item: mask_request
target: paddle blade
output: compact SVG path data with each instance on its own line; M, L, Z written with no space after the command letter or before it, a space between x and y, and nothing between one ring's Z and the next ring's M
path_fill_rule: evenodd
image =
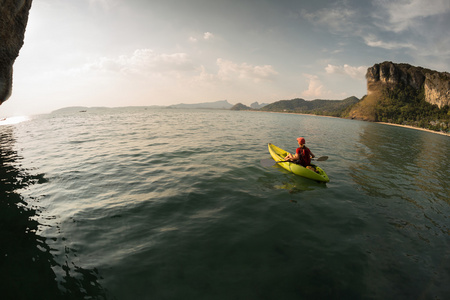
M326 161L328 158L328 156L322 156L316 159L314 160L319 161Z

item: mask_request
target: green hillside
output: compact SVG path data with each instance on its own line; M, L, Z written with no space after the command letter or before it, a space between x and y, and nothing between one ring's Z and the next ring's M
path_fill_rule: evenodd
M301 113L321 115L340 117L353 105L359 101L359 99L353 96L342 100L318 100L307 101L303 99L298 98L290 100L281 100L265 106L259 110L263 111L282 112Z
M407 125L440 131L448 132L448 127L450 123L450 110L448 105L444 106L440 108L436 105L431 104L425 101L423 89L418 90L403 86L399 86L391 89L384 89L382 92L382 97L375 106L375 121L392 123L396 124Z
M239 103L235 104L232 108L229 109L232 110L253 110L252 108L241 103Z

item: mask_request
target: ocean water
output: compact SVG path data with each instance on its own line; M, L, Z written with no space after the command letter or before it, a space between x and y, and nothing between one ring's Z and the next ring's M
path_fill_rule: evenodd
M450 137L427 132L352 120L287 114L205 110L123 108L119 109L91 109L87 111L36 116L0 126L0 298L5 299L449 299L450 288ZM259 161L270 157L267 147L268 142L294 152L297 136L306 137L307 145L316 156L329 155L328 161L318 163L328 174L331 182L323 184L293 175L278 167L263 167Z

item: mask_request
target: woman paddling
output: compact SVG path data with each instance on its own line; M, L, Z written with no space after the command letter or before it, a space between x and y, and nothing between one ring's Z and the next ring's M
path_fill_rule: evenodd
M284 158L286 161L291 161L296 163L304 167L310 166L311 162L311 158L314 158L315 156L310 150L310 149L305 146L305 139L302 137L297 138L297 139L299 146L300 147L296 149L296 153L295 155L289 154Z

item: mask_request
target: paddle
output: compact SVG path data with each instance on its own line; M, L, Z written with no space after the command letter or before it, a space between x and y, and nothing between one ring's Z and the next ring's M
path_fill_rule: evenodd
M260 162L262 166L267 167L273 166L274 165L278 163L291 162L289 161L275 161L272 159L262 159ZM318 158L313 158L310 160L321 161L326 161L328 158L328 156L322 156Z

